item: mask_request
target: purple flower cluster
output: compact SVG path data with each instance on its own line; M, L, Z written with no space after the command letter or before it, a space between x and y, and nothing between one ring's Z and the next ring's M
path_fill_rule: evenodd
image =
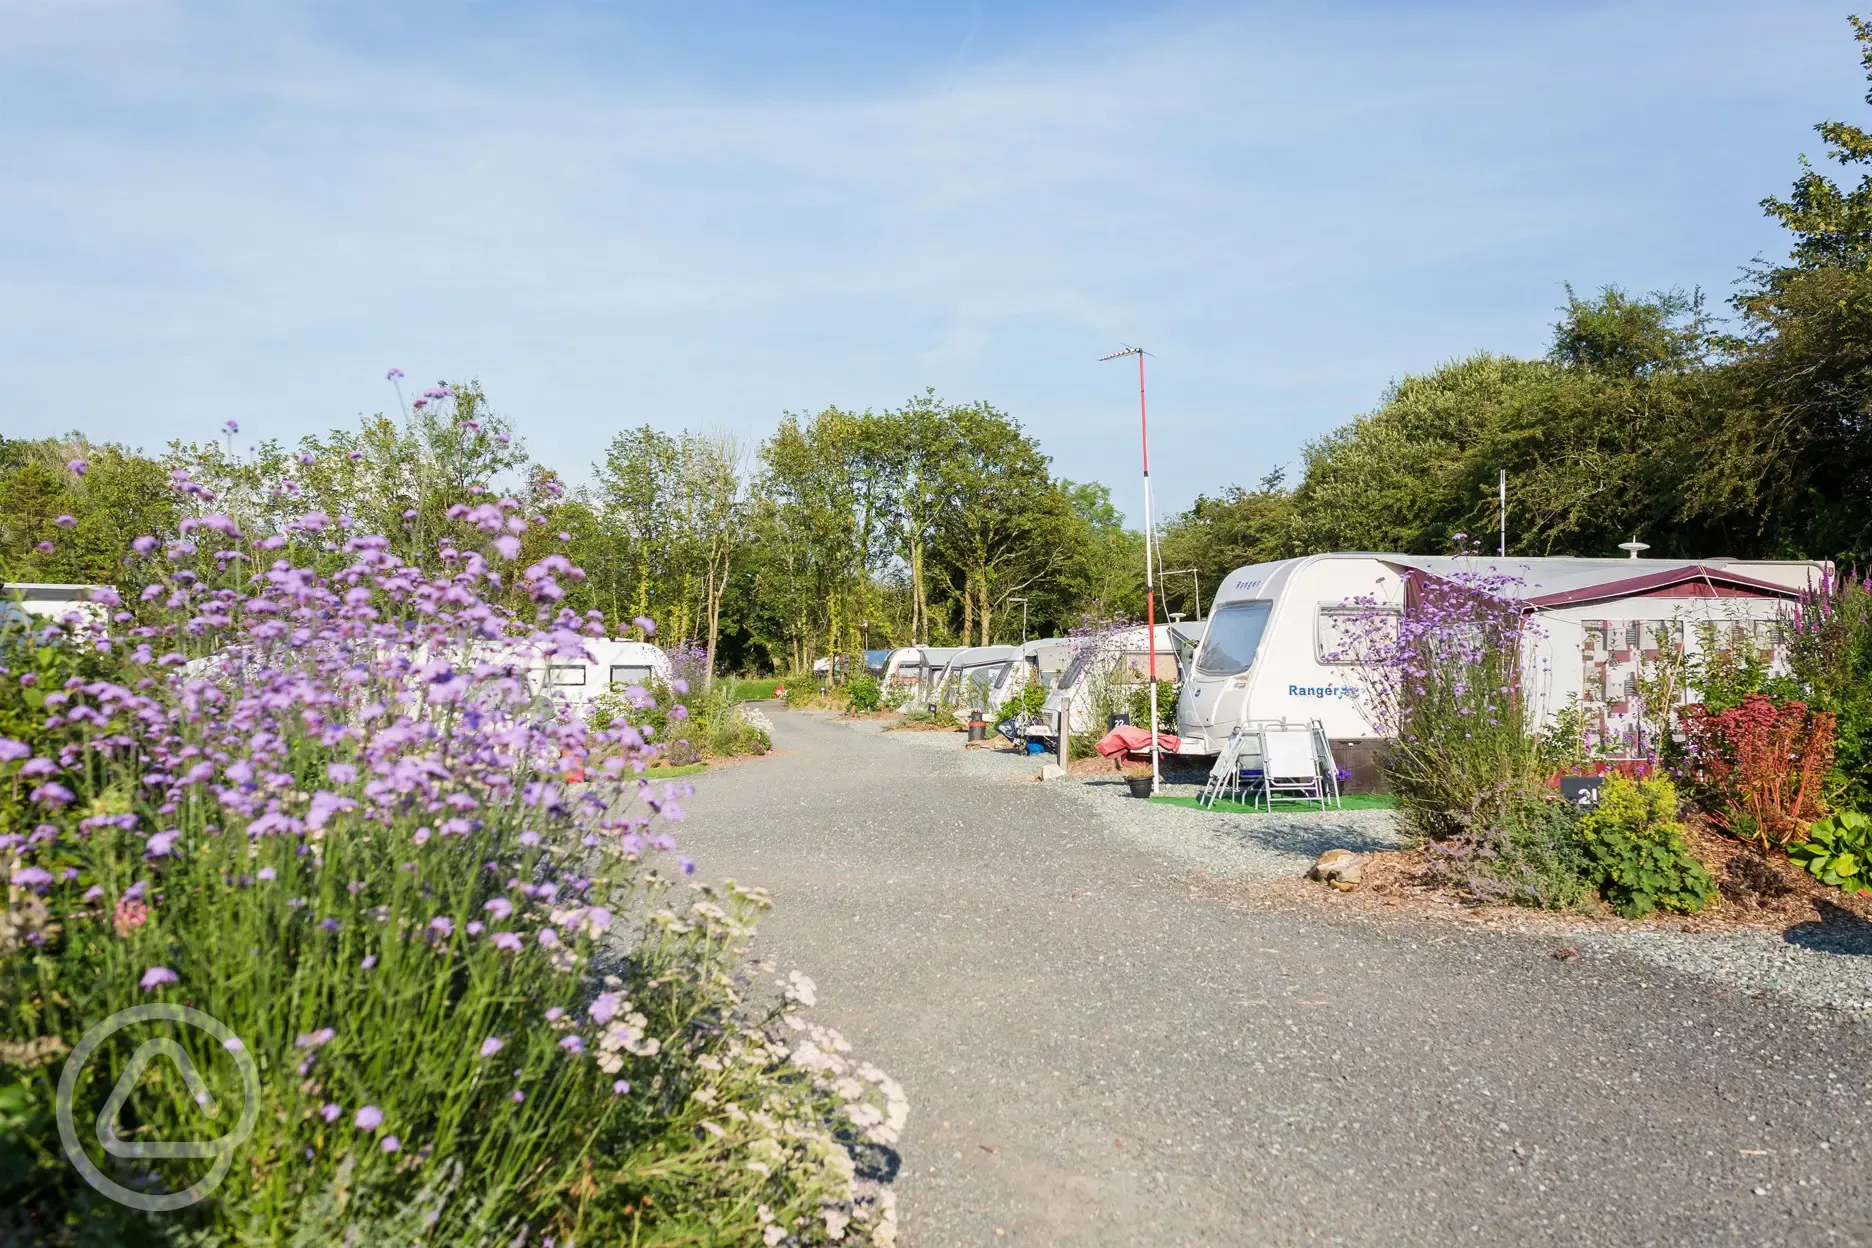
M0 781L39 821L36 832L0 838L0 865L12 886L49 898L68 930L97 902L118 937L173 951L174 966L148 965L137 984L143 993L208 977L169 920L164 880L195 870L175 896L225 887L229 904L264 908L297 959L330 959L353 984L378 983L399 957L459 959L534 982L575 971L613 917L586 871L593 851L611 858L605 889L624 883L648 846L675 847L655 832L637 778L657 751L628 723L601 729L538 698L527 677L545 655L581 655L603 623L555 605L582 571L554 553L525 568L516 579L537 606L525 621L491 601L504 583L490 554L445 542L432 572L402 561L386 541L312 509L287 522L285 536L252 537L227 513L194 515L171 538L139 537L131 546L147 583L137 612L102 625L74 615L38 640L113 653L120 662L117 680L72 680L45 695L44 747L0 737ZM517 556L527 524L513 498L458 509L504 562ZM320 1026L293 1041L302 1075L336 1034ZM133 814L95 800L110 786L137 794ZM210 492L178 474L175 490L211 505ZM585 1041L568 1036L563 1058L579 1057ZM202 873L197 861L227 864Z

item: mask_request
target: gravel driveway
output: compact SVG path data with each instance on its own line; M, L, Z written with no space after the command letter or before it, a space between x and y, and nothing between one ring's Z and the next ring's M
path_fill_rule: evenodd
M1112 789L1078 782L1035 784L1027 761L961 751L953 734L876 734L818 716L775 714L778 757L698 778L683 839L704 874L768 886L777 900L761 945L819 982L818 1016L904 1083L913 1107L898 1182L906 1248L999 1244L1466 1244L1695 1245L1872 1244L1872 1033L1854 1016L1750 995L1595 944L1574 961L1553 960L1554 939L1420 920L1347 918L1258 896L1238 881L1299 870L1325 841L1386 837L1385 819L1365 814L1234 820L1158 806L1145 819Z

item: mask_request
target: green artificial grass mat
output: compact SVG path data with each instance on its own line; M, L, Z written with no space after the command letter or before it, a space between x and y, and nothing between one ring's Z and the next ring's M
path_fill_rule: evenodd
M1203 807L1197 797L1159 795L1149 799L1157 803L1195 809L1206 809L1220 812L1254 814L1270 814L1265 808L1229 799L1219 799L1210 807ZM1345 794L1342 799L1342 805L1336 807L1329 804L1326 810L1391 810L1396 808L1395 796L1387 794ZM1276 804L1273 813L1312 812L1319 813L1319 805L1309 802L1283 802Z

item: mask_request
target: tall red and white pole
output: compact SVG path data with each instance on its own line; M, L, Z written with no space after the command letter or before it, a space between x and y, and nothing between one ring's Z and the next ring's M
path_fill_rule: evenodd
M1149 467L1148 432L1145 367L1145 352L1142 348L1129 347L1100 359L1104 361L1136 355L1138 368L1144 511L1144 550L1145 554L1148 674L1149 678L1150 730L1149 750L1152 768L1152 794L1159 790L1161 782L1159 735L1159 716L1154 607L1154 512Z

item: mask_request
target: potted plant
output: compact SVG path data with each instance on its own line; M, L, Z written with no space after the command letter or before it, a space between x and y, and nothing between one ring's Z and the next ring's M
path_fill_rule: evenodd
M1119 764L1119 770L1128 786L1132 797L1149 798L1152 794L1152 772L1149 762L1128 759Z

